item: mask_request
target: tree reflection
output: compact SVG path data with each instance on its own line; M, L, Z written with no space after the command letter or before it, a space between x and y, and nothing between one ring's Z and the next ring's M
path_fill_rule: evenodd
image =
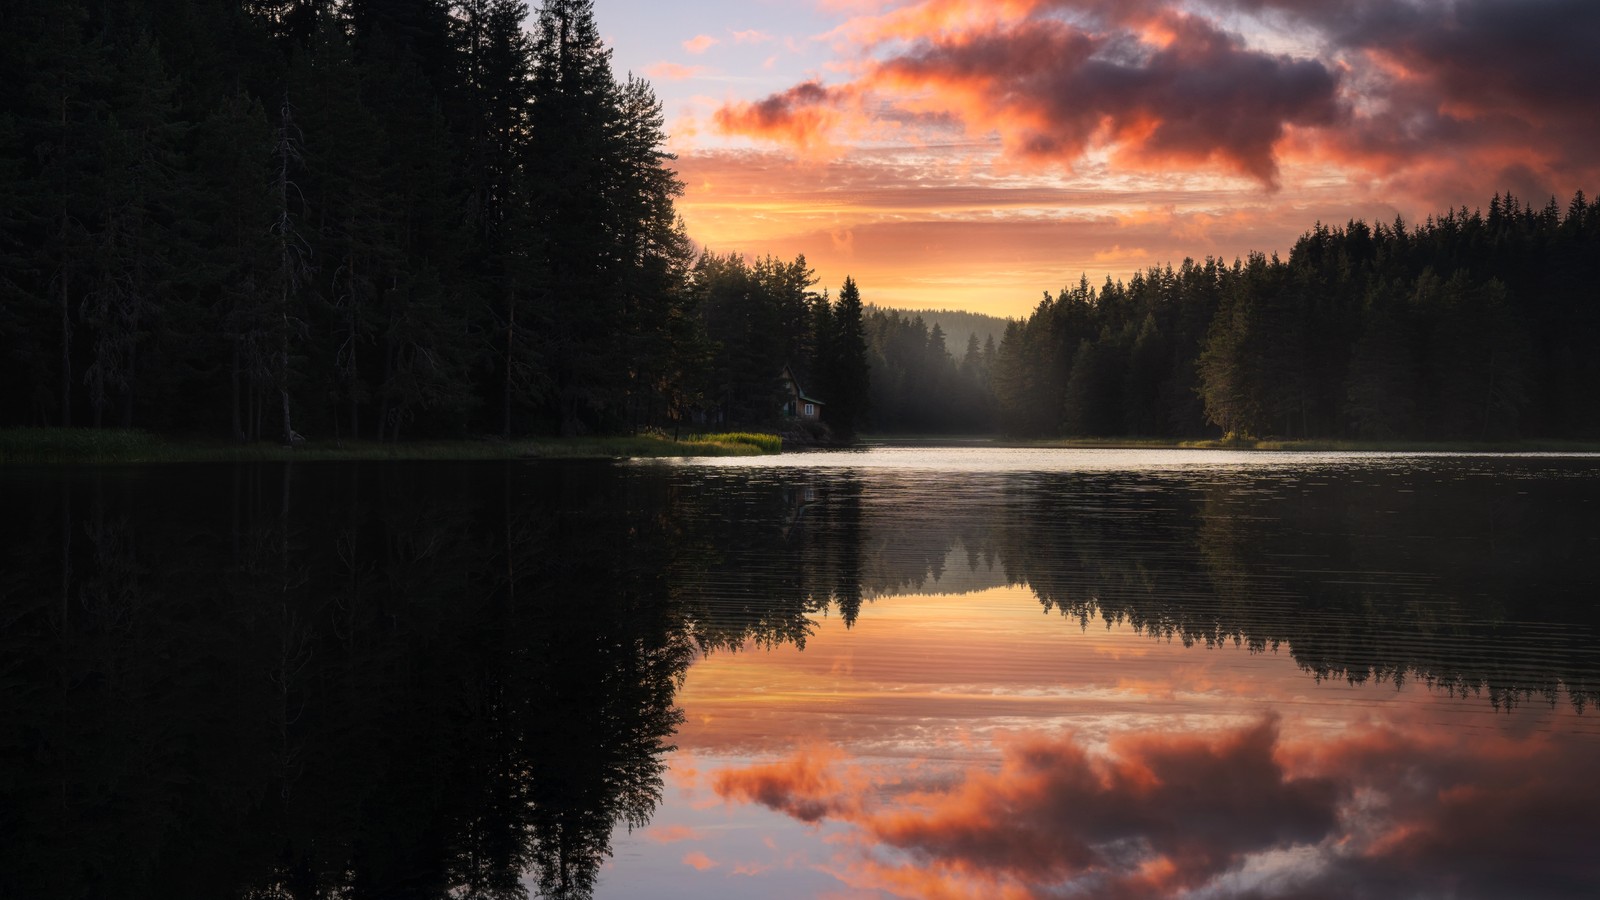
M1593 532L1564 513L1584 506L1556 496L1589 484L1413 481L1359 472L1274 481L1117 475L969 479L956 494L892 476L780 471L732 476L696 469L500 463L465 465L256 465L6 473L0 492L9 514L0 525L0 884L3 897L441 898L591 895L615 827L644 825L662 796L662 761L680 717L673 696L697 654L806 641L819 615L870 616L873 597L996 583L1029 584L1045 606L1079 622L1126 623L1157 638L1287 650L1316 678L1424 680L1452 691L1485 693L1498 705L1565 691L1580 708L1596 699L1590 599Z
M1593 481L1507 478L1459 479L1448 469L1426 475L1360 470L1271 477L1234 476L1197 487L1186 479L1120 475L1076 480L1063 478L1019 496L985 532L1011 583L1030 585L1045 606L1086 626L1093 620L1128 626L1156 638L1206 646L1234 644L1258 651L1286 650L1314 678L1396 683L1417 679L1448 693L1484 695L1499 709L1536 697L1555 704L1562 690L1580 712L1599 698L1593 647L1598 622L1592 605L1594 532L1581 517L1585 504L1600 500Z
M316 467L248 466L177 472L156 469L63 473L47 485L5 485L16 514L4 536L4 717L0 820L9 839L0 850L0 896L498 897L523 895L524 872L549 897L587 897L616 823L644 824L660 796L663 753L679 717L671 699L695 648L666 588L672 551L663 485L531 468L463 467L420 477L405 466Z

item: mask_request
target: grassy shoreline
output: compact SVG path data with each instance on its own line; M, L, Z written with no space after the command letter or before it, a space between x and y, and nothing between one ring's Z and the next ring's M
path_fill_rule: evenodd
M680 440L654 435L603 437L452 440L381 443L365 441L310 441L291 447L265 442L243 444L211 439L171 438L136 430L41 428L0 429L0 465L122 464L248 461L449 461L539 459L597 459L720 456L753 456L781 452L777 436L743 433L686 436Z

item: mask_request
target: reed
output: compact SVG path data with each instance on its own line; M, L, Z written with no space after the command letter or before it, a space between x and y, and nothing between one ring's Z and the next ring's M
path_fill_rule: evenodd
M744 432L726 432L712 434L694 435L688 438L689 441L726 445L747 445L767 454L777 454L782 452L782 440L780 436L772 434Z

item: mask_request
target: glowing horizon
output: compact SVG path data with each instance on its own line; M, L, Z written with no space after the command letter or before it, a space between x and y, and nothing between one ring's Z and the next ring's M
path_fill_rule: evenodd
M826 288L853 274L868 301L887 306L952 308L1024 316L1044 292L1213 255L1228 262L1251 252L1284 253L1315 223L1417 221L1444 210L1480 207L1504 190L1538 206L1596 183L1599 127L1586 110L1600 67L1587 48L1600 25L1600 9L1568 0L1530 5L1500 0L1430 1L1395 9L1353 3L1307 4L1286 0L1148 0L1116 4L1093 0L817 0L811 3L713 2L667 11L638 0L617 0L596 9L619 70L644 73L661 96L685 191L678 207L696 244L717 252L807 257Z

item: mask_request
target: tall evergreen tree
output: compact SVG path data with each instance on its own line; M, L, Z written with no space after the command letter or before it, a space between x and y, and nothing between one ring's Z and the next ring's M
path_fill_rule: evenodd
M865 419L868 408L870 373L864 329L862 297L853 278L845 277L833 310L830 357L825 363L824 375L826 388L824 412L826 422L845 438L853 437Z
M269 291L276 253L268 226L272 219L270 172L273 139L266 112L258 102L242 92L226 99L196 127L197 138L192 156L195 163L194 186L200 199L185 224L187 243L195 248L194 287L196 300L201 306L176 325L177 338L186 344L187 365L197 382L227 383L226 395L203 386L201 396L214 403L225 396L230 433L236 440L255 435L253 402L272 373L264 337L271 333L271 310L275 303ZM212 410L214 422L222 419L221 410Z
M281 441L286 444L293 443L295 433L292 426L291 379L291 347L304 327L301 291L311 272L310 248L301 228L303 193L296 182L297 172L303 160L302 151L303 136L295 119L295 110L286 91L278 107L274 123L272 161L273 221L271 231L276 242L276 264L271 274L276 305L271 318L270 367L273 391L281 414Z
M613 124L617 119L618 93L610 66L610 51L604 46L594 19L592 0L549 0L539 9L535 34L530 146L526 166L530 176L530 209L535 213L534 236L542 282L534 288L548 330L547 349L561 431L568 435L600 426L607 406L617 400L618 350L613 336L622 309L615 280L616 266L605 202L597 202L607 184L607 169L614 163Z

